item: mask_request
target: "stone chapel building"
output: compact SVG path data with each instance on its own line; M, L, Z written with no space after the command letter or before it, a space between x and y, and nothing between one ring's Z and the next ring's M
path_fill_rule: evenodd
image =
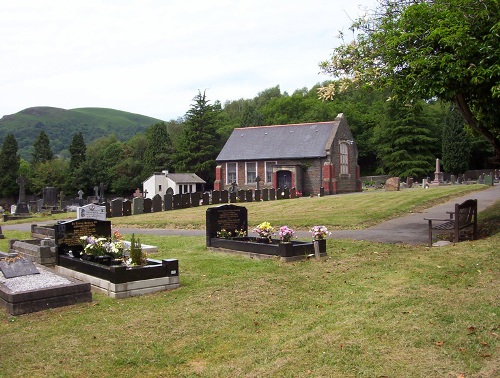
M217 158L216 177L213 190L230 190L233 182L240 189L256 189L258 179L260 188L294 188L306 195L316 195L320 193L320 188L324 187L324 194L332 194L361 191L360 169L357 163L358 154L357 147L344 115L340 113L334 121L298 124L235 128Z

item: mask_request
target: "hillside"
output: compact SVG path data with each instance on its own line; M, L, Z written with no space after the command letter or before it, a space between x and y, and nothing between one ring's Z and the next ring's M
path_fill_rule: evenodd
M13 133L18 143L20 156L26 160L30 161L34 142L42 129L49 136L52 152L56 155L69 156L68 148L72 141L73 135L81 131L87 144L98 138L113 134L120 140L124 141L141 132L153 124L162 121L154 118L112 109L102 108L81 108L69 110L51 107L35 107L26 109L14 114L5 116L0 119L0 144L8 133Z

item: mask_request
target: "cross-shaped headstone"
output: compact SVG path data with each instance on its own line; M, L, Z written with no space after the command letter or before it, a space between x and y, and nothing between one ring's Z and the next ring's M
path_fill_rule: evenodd
M260 183L261 179L260 176L257 176L255 180L256 182L256 189L259 190L260 190Z
M78 197L80 200L84 198L83 197L84 192L80 189L77 194L78 194L79 197Z
M138 189L140 188L136 188L135 192L133 193L133 197L135 198L142 197L142 194L140 190Z
M236 182L232 182L231 185L231 192L236 192L237 183Z
M17 202L21 203L25 202L25 188L26 180L24 176L24 175L21 174L17 180L16 181L16 182L19 186L19 201Z

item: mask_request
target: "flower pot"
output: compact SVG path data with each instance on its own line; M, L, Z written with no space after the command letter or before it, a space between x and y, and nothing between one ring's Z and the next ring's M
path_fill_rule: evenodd
M313 241L315 256L315 257L318 261L320 258L320 242L319 240L315 240Z

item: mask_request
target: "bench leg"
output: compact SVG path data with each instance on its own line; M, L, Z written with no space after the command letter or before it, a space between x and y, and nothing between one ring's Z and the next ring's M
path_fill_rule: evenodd
M429 238L428 242L428 246L431 247L432 247L432 220L429 220L428 223L428 238Z

